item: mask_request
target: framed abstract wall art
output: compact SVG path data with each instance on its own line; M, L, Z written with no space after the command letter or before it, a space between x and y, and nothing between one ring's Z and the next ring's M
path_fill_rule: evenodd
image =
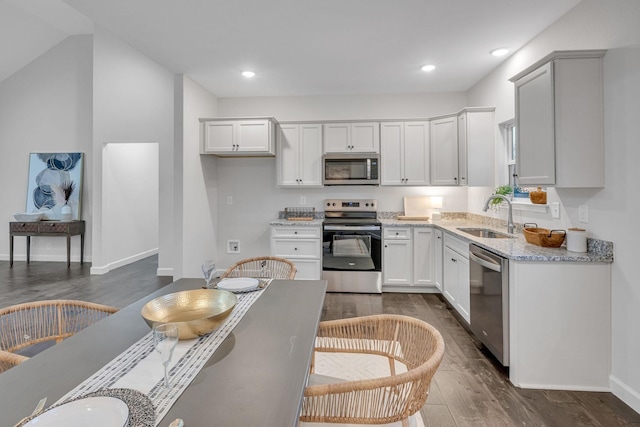
M29 170L26 213L44 212L46 220L79 220L81 215L81 203L83 172L83 153L72 152L68 153L31 153L29 160Z

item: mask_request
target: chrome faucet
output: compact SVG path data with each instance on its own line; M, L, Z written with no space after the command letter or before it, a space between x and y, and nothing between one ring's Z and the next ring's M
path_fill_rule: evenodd
M482 211L486 212L489 207L489 203L494 199L502 199L508 203L508 221L507 226L509 235L514 233L514 227L512 211L512 204L510 200L506 197L502 195L491 195L486 201Z

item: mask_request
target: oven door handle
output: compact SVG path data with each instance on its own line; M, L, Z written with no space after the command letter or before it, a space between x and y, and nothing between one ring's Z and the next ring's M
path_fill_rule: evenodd
M326 231L376 231L381 229L381 227L376 225L357 226L339 225L324 225L323 228Z
M497 272L501 272L501 265L494 260L486 256L472 252L469 252L469 257L471 260L484 267Z

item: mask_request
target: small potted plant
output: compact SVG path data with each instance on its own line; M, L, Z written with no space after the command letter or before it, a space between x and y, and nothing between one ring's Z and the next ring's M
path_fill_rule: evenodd
M513 193L513 190L511 186L507 185L503 185L496 188L494 192L495 195L500 195L507 196ZM491 204L493 207L497 207L502 201L502 199L497 198L491 200Z

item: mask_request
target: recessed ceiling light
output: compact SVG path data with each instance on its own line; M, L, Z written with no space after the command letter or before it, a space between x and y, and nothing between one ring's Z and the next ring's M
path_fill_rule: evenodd
M510 51L506 48L498 48L490 51L491 55L499 57L499 56L503 56L507 54Z
M427 72L432 71L436 68L435 65L425 65L420 69Z
M245 77L250 78L255 76L255 72L251 71L243 71L242 74Z

